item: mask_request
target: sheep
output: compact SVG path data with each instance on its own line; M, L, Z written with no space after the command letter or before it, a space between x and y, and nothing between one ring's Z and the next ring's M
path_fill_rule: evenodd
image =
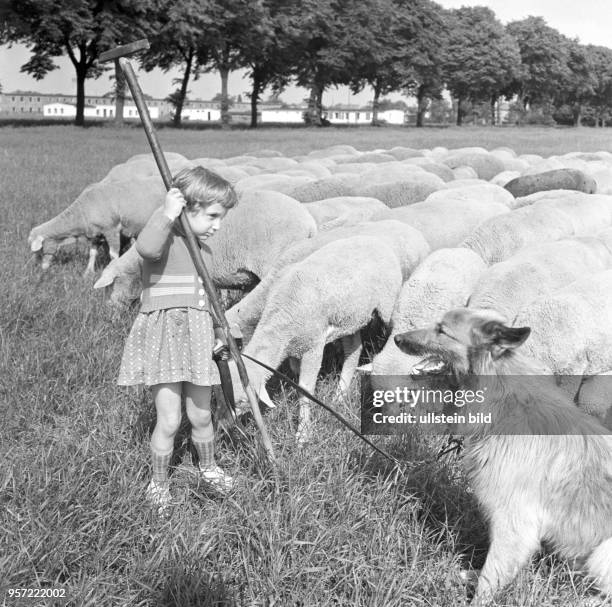
M298 164L299 169L305 170L311 173L318 179L331 176L333 172L321 162L304 160Z
M492 309L503 315L509 322L513 321L519 310L538 297L555 291L584 276L605 270L612 264L612 254L600 239L589 237L574 237L523 248L510 258L492 266L483 273L469 298L468 307L479 309Z
M404 147L400 146L397 146L385 152L391 155L396 159L401 161L410 158L421 157L425 157L421 151L411 148Z
M371 370L373 383L379 388L396 387L398 377L393 377L393 386L385 386L385 377L374 376L406 376L414 364L420 361L419 357L410 357L399 350L395 344L393 337L397 334L431 324L448 310L465 304L477 281L487 267L484 261L474 252L464 248L444 248L433 252L416 268L410 277L403 285L391 318L392 332L381 352L375 356L371 364L365 366L362 370Z
M308 153L307 156L310 160L314 159L318 160L323 158L327 158L338 155L349 155L358 156L361 154L354 147L346 144L340 144L319 150L314 150Z
M319 232L342 226L354 225L363 221L367 221L375 214L388 209L385 204L375 198L357 197L350 197L346 196L326 199L309 203L303 203L303 205L314 218Z
M97 250L93 243L102 235L107 241L111 258L118 258L120 247L120 234L130 237L136 236L165 195L165 189L160 176L144 179L135 179L123 182L110 182L94 184L85 188L72 204L54 218L32 229L27 240L32 252L42 252L42 269L46 270L52 262L59 244L67 238L85 236L92 244L86 274L93 273Z
M417 166L426 171L434 174L440 177L445 182L452 181L455 177L453 171L446 165L421 156L422 157L414 157L406 159L401 163L410 166Z
M376 313L385 324L389 322L396 298L402 285L402 272L397 256L380 238L357 236L329 243L303 260L288 267L280 274L269 292L263 313L252 338L243 352L276 369L289 356L301 360L299 384L307 390L313 392L322 361L324 345L342 337L345 357L338 389L339 395L345 392L357 366L361 350L360 329L366 326ZM263 402L271 403L264 386L270 374L248 359L245 362L251 382ZM311 428L309 404L301 398L297 438L299 442L307 441ZM246 400L240 386L235 384L238 400Z
M380 237L394 252L400 263L402 276L405 280L422 260L428 255L430 248L420 232L414 228L396 221L384 221L365 222L349 227L338 228L320 233L312 238L295 243L280 254L274 265L257 286L226 312L228 321L238 326L247 340L251 337L263 311L269 293L282 271L290 265L302 261L314 252L332 242L356 236Z
M500 202L481 201L477 198L471 199L453 198L453 191L444 190L447 198L441 197L430 199L404 207L389 209L373 216L371 220L378 220L395 219L414 227L422 233L432 250L448 247L456 247L475 230L481 224L488 219L511 212L507 206ZM435 196L444 192L435 192Z
M481 152L481 148L465 148L463 149L450 151L446 156L441 158L440 161L453 169L466 166L471 168L476 172L478 177L488 181L506 169L503 162L494 155L485 150Z
M454 202L464 200L481 200L489 202L496 202L504 204L510 209L514 208L516 203L515 198L504 188L494 184L482 181L476 183L472 183L461 186L450 187L450 184L446 184L447 188L431 193L425 200L425 202L430 202L438 200L446 200Z
M354 174L338 174L319 179L312 182L300 185L288 192L288 195L301 202L312 202L324 199L342 196L357 196L355 185L356 180Z
M297 187L308 184L316 180L313 175L298 177L274 173L270 174L261 174L252 176L248 176L240 180L235 184L235 188L238 193L250 190L267 190L276 191L289 194Z
M561 169L545 171L534 174L524 174L508 182L504 187L516 198L523 197L538 191L563 189L580 191L591 194L596 192L597 185L594 179L583 172L576 169L562 168Z
M219 230L206 241L214 257L210 271L212 279L219 288L236 289L252 288L269 271L282 251L290 245L313 236L317 233L316 223L304 206L280 192L254 191L241 193L239 204L228 213ZM133 294L140 292L139 256L132 251L133 247L120 258L111 262L103 271L94 288L106 287L112 284L111 302L124 303L131 301Z
M579 388L582 376L586 376L609 372L612 368L612 270L608 269L575 281L567 286L552 293L538 297L520 310L515 319L514 326L531 326L530 338L523 347L525 354L541 362L551 372L559 376L558 381L571 396L575 395Z
M485 221L472 232L460 245L471 249L477 253L490 265L504 260L511 256L522 247L532 244L553 241L574 234L574 227L571 217L565 212L544 206L529 206L513 210L508 213L493 217Z
M278 157L266 157L264 158L258 158L248 163L267 172L275 172L280 170L296 168L298 166L298 162L292 158Z
M424 171L420 172L416 172L407 179L400 181L362 185L362 181L355 186L355 195L377 198L391 208L408 205L425 200L429 194L444 187L444 181L436 175Z
M479 179L478 173L471 167L462 165L452 169L453 175L455 180L474 180Z
M124 181L136 178L143 178L159 176L159 169L153 158L149 156L138 158L133 157L127 162L114 166L101 181L101 183ZM183 157L167 157L167 163L172 173L174 174L182 169L194 166L192 162Z

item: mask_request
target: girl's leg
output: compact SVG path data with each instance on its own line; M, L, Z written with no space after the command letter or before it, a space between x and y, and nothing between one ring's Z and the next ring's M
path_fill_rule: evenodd
M151 386L157 413L157 421L150 442L152 456L153 480L159 484L168 482L168 469L174 446L174 440L180 425L181 417L181 401L182 383L175 383L159 384Z
M185 382L186 409L188 417L192 425L192 442L198 454L200 474L201 478L210 486L223 494L231 490L234 485L233 479L216 465L214 455L214 432L210 410L211 386L201 386Z
M214 464L214 432L212 421L210 405L211 397L211 387L197 385L185 382L186 412L192 427L191 436L193 445L198 455L200 467L206 467Z

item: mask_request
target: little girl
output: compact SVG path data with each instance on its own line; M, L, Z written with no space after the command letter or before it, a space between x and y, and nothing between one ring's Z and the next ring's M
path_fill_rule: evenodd
M119 385L145 384L151 386L157 413L157 422L151 438L152 476L147 492L148 499L162 511L170 504L168 469L181 419L181 396L185 395L187 415L192 426L191 439L199 458L199 472L203 480L222 493L232 490L233 480L214 461L214 434L210 410L211 386L220 383L219 374L212 358L214 343L213 325L208 299L183 238L183 232L177 219L184 207L187 219L198 241L207 267L211 268L211 253L204 241L217 230L227 211L237 203L236 192L226 180L202 167L181 170L173 179L173 188L168 191L164 205L156 210L138 236L135 247L143 259L141 307L126 342L118 380Z

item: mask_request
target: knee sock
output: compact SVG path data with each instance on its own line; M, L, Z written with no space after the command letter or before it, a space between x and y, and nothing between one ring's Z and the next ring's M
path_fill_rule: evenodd
M214 454L214 433L210 425L210 432L200 433L196 437L192 431L191 437L192 443L197 453L199 461L199 465L202 467L206 467L215 463Z
M152 479L158 483L168 483L168 470L173 451L172 449L165 453L158 451L151 446L152 464Z

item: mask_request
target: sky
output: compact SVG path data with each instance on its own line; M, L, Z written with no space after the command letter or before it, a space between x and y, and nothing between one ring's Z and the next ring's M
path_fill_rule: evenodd
M458 8L462 6L489 6L503 24L532 15L542 16L549 25L568 37L577 38L584 44L593 44L612 47L612 0L506 0L435 0L445 8ZM74 68L67 57L57 58L56 63L60 68L51 72L42 81L37 81L27 74L20 73L20 67L29 58L29 52L25 46L16 45L11 48L0 46L0 82L3 91L26 90L44 93L76 93ZM165 98L176 86L172 81L180 75L177 69L166 73L156 70L150 73L138 72L139 83L144 92L157 98ZM189 98L211 99L221 90L220 76L214 72L201 75L197 81L192 81L189 87ZM323 103L329 105L340 103L364 104L371 100L372 93L369 88L354 96L346 86L328 89L324 94ZM96 80L86 80L86 94L101 95L111 90L111 81L105 75ZM232 73L229 80L229 95L242 95L249 90L249 81L240 73ZM288 103L300 103L307 95L307 90L292 85L280 97ZM388 95L393 100L402 99L401 93Z

